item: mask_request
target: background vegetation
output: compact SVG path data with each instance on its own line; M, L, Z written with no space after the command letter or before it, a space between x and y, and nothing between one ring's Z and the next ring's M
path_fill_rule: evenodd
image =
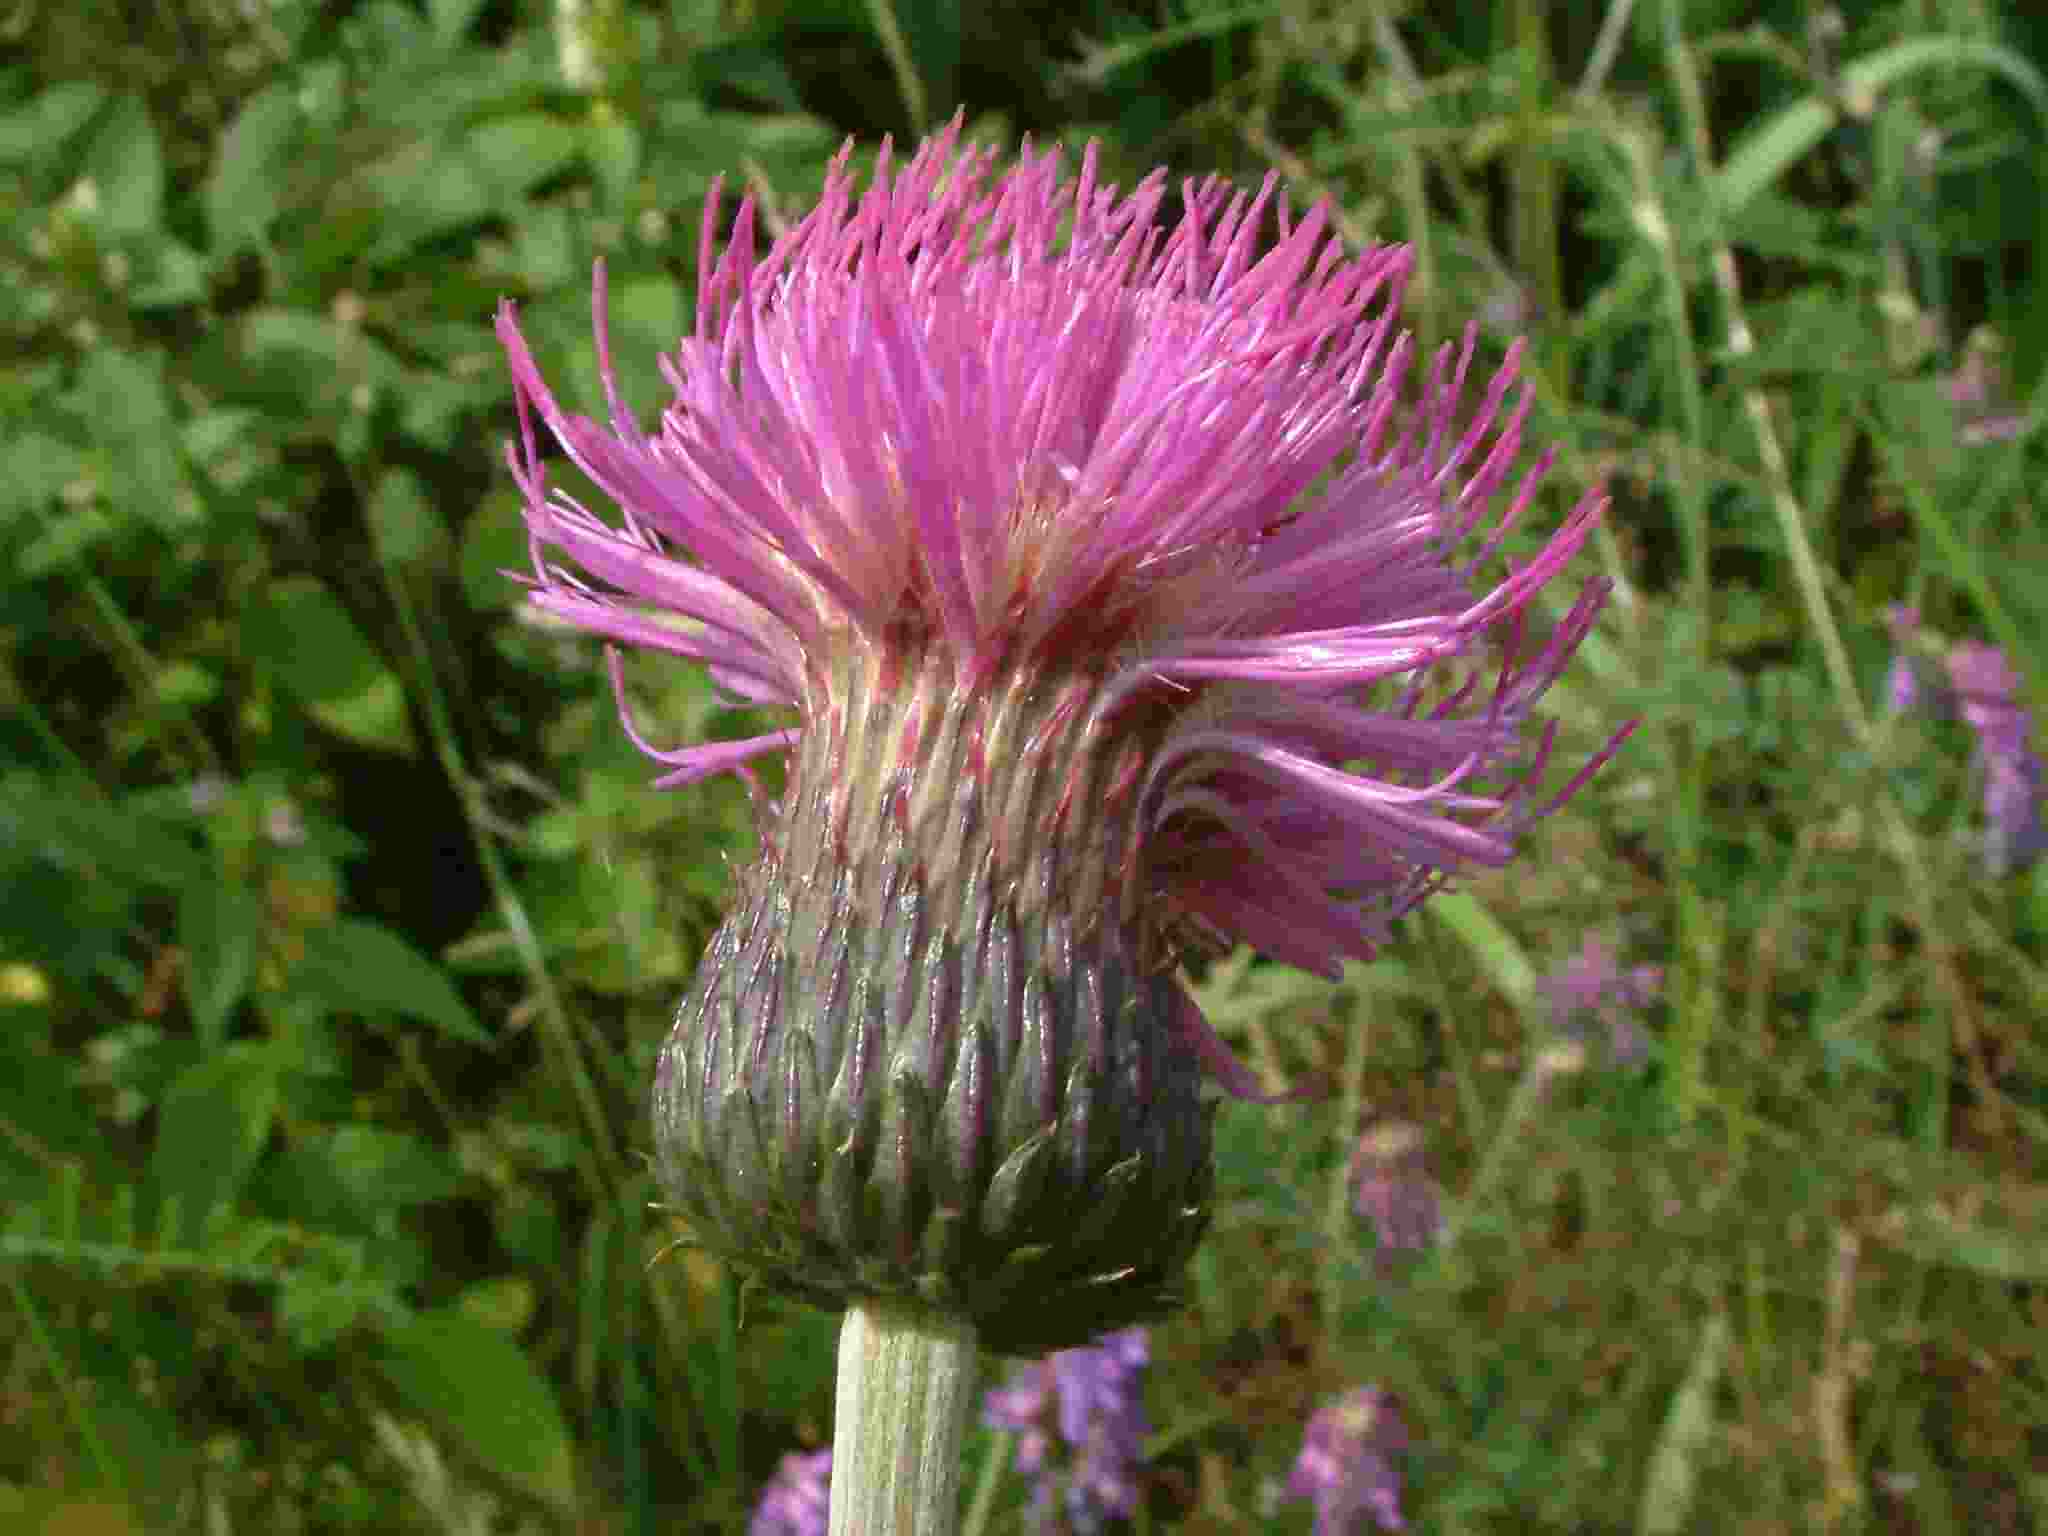
M956 8L937 0L351 0L119 7L22 0L0 17L0 569L0 1519L54 1531L736 1531L780 1454L828 1437L833 1321L754 1293L669 1243L641 1154L652 1055L752 829L733 785L660 795L616 723L594 646L523 620L504 570L526 559L501 445L512 418L488 315L516 296L554 376L594 388L586 283L594 255L610 262L620 358L643 411L691 306L697 201L719 172L776 215L802 209L843 137L913 136L965 104L973 135L1103 142L1114 173L1282 170L1301 201L1328 195L1349 238L1417 244L1416 328L1531 336L1538 436L1560 445L1545 515L1603 476L1616 500L1595 556L1618 596L1556 703L1580 744L1639 714L1637 741L1503 876L1470 881L1337 988L1234 960L1202 981L1211 1016L1275 1078L1323 1074L1325 1102L1223 1112L1223 1201L1185 1314L1154 1332L1144 1530L1306 1532L1309 1508L1275 1501L1311 1409L1365 1380L1398 1393L1417 1448L1404 1469L1419 1531L2025 1531L2048 1515L2048 875L1984 873L1971 737L1960 723L1882 713L1886 603L1918 602L1932 647L1971 637L2003 645L2042 699L2048 628L2039 410L1989 431L1956 378L2034 381L2047 358L2048 109L2039 7L1959 1L1442 5L1186 0ZM1592 934L1665 973L1646 1065L1544 1071L1551 1020L1537 986ZM1418 1127L1449 1216L1445 1240L1405 1268L1378 1263L1346 1182L1360 1130L1398 1119ZM690 669L633 662L629 683L667 739L744 727ZM970 1477L990 1467L989 1531L1018 1530L1027 1496L977 1428Z

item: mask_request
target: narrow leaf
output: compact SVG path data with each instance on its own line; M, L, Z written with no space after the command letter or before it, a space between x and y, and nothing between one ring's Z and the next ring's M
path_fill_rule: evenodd
M450 1436L482 1467L566 1515L575 1505L574 1469L567 1429L551 1390L515 1340L455 1308L425 1313L387 1327L377 1365L407 1407Z
M491 1043L444 972L391 931L368 921L342 919L307 936L305 954L291 976L294 988L334 1009L368 1015L399 1013L422 1019L456 1039L485 1047Z

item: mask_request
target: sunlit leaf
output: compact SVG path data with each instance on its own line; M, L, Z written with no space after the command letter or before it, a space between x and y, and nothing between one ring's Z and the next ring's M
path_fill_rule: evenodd
M161 216L164 191L164 166L157 132L146 105L140 96L126 95L118 98L95 129L82 170L92 189L92 217L97 226L115 236L139 235L155 227Z
M293 85L280 80L249 97L221 137L219 153L205 188L205 203L217 258L228 254L245 241L261 238L282 208L286 174L301 122Z
M294 577L275 582L243 613L243 641L246 652L264 666L316 719L360 744L409 754L415 749L401 684L376 655L339 602L313 577Z
M291 977L293 988L336 1009L367 1015L397 1013L424 1020L454 1038L478 1045L491 1044L446 974L392 931L361 919L340 919L305 936L305 953Z
M230 1046L191 1065L175 1077L158 1108L157 1136L150 1163L150 1187L158 1217L166 1237L198 1242L213 1211L236 1198L267 1141L278 1102L278 1064L267 1048Z
M452 1438L483 1468L565 1514L575 1505L574 1467L568 1433L551 1389L513 1337L475 1319L459 1308L435 1310L386 1326L376 1361L406 1407Z

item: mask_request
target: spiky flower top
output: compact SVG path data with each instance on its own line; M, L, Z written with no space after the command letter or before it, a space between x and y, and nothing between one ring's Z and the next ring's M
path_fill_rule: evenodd
M876 1297L971 1318L995 1348L1038 1354L1159 1311L1203 1226L1211 1176L1204 1068L1241 1093L1251 1080L1203 1022L1176 974L1184 954L1241 942L1325 975L1372 951L1392 920L1458 868L1508 861L1551 746L1531 710L1594 621L1603 593L1592 583L1537 645L1523 644L1523 610L1580 546L1600 508L1589 494L1529 562L1478 580L1534 497L1539 463L1482 534L1517 457L1529 397L1508 406L1519 348L1461 417L1474 340L1439 353L1414 391L1397 311L1410 260L1404 247L1344 252L1322 206L1295 220L1271 179L1250 197L1216 179L1183 185L1176 219L1161 171L1124 193L1101 182L1092 146L1069 183L1054 152L1031 152L1000 176L991 152L958 143L958 122L898 166L886 145L862 194L843 151L809 215L757 255L754 202L743 202L722 252L717 192L703 214L695 330L660 362L675 398L650 432L621 403L608 350L602 270L594 302L607 423L568 413L545 384L508 304L497 323L517 388L536 607L606 639L703 663L732 696L789 711L789 727L745 741L647 748L670 786L786 753L786 784L764 808L764 844L683 1003L658 1065L653 1126L664 1186L700 1239L789 1290L829 1304ZM608 520L549 489L533 413L620 513Z

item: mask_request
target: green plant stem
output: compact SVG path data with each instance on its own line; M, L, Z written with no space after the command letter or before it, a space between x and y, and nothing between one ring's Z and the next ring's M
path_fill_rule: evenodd
M868 0L868 10L896 81L898 92L915 133L920 136L927 133L930 123L925 89L903 28L891 0Z
M954 1536L959 1529L960 1446L979 1367L975 1332L970 1323L867 1302L847 1309L840 1334L829 1524L829 1536Z
M410 649L434 747L451 784L456 789L486 881L541 1006L542 1037L577 1102L593 1161L582 1160L588 1192L599 1204L622 1176L619 1154L593 1080L576 1041L530 921L491 835L479 818L479 788L467 768L418 620L401 574L383 562L382 571Z
M1680 1119L1689 1119L1700 1106L1703 1068L1715 1026L1716 982L1708 960L1720 924L1704 898L1701 881L1708 763L1701 731L1678 712L1665 737L1678 787L1674 828L1676 951L1682 965L1675 979L1672 1092ZM1655 258L1662 281L1666 323L1675 353L1672 372L1678 396L1684 437L1697 449L1707 441L1707 418L1702 368L1674 231L1656 182L1655 149L1648 128L1621 127L1616 137L1631 170L1634 220ZM1712 664L1712 577L1708 505L1703 483L1672 470L1686 564L1685 608L1693 618L1690 664L1703 680Z
M1408 145L1400 153L1399 197L1404 216L1404 231L1415 253L1414 281L1422 299L1423 313L1419 327L1423 344L1421 354L1427 357L1427 341L1434 330L1432 316L1443 299L1436 285L1436 268L1427 200L1426 170L1420 151ZM1409 110L1419 95L1419 80L1384 5L1375 3L1371 8L1374 39L1388 80L1386 91L1389 104L1398 112Z
M1008 1464L1013 1436L1009 1432L999 1431L993 1435L960 1536L984 1536L994 1505L996 1491Z
M103 1489L114 1492L125 1491L120 1468L100 1434L88 1406L78 1388L68 1364L45 1327L28 1289L17 1274L10 1272L8 1282L16 1304L56 1383L67 1412L85 1445Z
M105 798L87 763L68 744L50 721L35 698L21 682L9 656L0 652L0 682L5 684L5 697L47 752L67 769L76 782L88 786L96 797Z
M162 669L105 585L91 573L81 573L79 589L85 594L104 628L116 663L123 669L141 707L160 721L168 720L185 736L199 770L218 771L219 763L211 743L187 707L167 703L157 683Z
M1770 500L1814 636L1819 643L1840 714L1859 748L1876 758L1883 746L1860 693L1831 605L1768 400L1759 387L1745 390L1743 400L1770 488ZM1953 1025L1979 1097L1994 1120L2000 1118L2003 1099L1992 1083L1980 1049L1975 1010L1961 977L1954 946L1942 924L1936 887L1918 840L1890 788L1880 781L1875 794L1886 841L1904 868L1917 927L1928 945L1930 966L1949 1003ZM1682 13L1675 0L1665 0L1667 63L1678 85L1690 147L1702 185L1714 186L1714 165L1704 93L1681 29ZM1709 195L1704 209L1711 241L1711 265L1727 326L1729 354L1739 361L1751 355L1755 347L1732 250L1722 230L1717 206ZM1908 475L1901 482L1916 489Z

